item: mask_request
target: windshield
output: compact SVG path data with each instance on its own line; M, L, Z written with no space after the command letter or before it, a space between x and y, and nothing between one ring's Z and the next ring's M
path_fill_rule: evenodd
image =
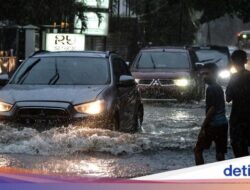
M103 85L109 83L110 79L109 69L107 60L103 58L98 58L76 57L47 57L45 58L31 58L26 62L22 66L15 75L13 79L10 83L12 84L35 85Z
M196 53L198 57L199 61L204 62L214 62L216 63L218 67L224 67L228 66L229 62L229 58L227 54L216 50L197 50Z
M189 61L187 53L181 52L142 52L140 57L136 66L139 69L188 69L190 68Z

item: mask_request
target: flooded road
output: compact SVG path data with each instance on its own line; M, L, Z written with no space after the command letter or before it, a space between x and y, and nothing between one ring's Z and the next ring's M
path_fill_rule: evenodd
M150 103L148 102L144 104L145 110L145 117L142 131L135 134L127 134L98 129L89 129L82 126L74 126L55 128L42 132L29 128L21 128L11 126L8 124L0 123L0 167L12 167L26 169L37 170L49 173L62 173L68 175L105 177L126 178L130 178L187 167L193 166L194 162L192 150L195 144L196 140L204 115L204 103L183 104L179 104L171 102L157 103ZM214 162L215 152L213 148L205 153L206 160L209 162ZM232 154L230 148L227 158L232 158ZM230 109L228 105L228 114Z

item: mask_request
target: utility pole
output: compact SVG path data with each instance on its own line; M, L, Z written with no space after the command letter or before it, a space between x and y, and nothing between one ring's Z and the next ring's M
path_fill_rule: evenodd
M208 22L207 25L207 45L210 45L211 43L211 31L210 22Z

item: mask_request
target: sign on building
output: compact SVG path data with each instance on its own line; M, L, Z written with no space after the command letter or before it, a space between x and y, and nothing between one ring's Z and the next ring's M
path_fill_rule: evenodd
M82 32L87 35L98 36L107 36L108 34L109 18L109 14L107 13L99 13L101 16L101 18L98 17L96 13L92 12L87 12L89 13L84 13L87 19L86 22L87 29ZM76 17L75 20L75 29L76 27L75 33L81 33L82 23L78 17Z
M49 51L84 51L85 49L85 35L81 34L66 34L68 33L60 34L49 33L47 34L46 35L46 50Z
M78 0L78 2L82 2L88 7L93 8L108 9L109 9L110 4L110 0Z
M102 16L99 18L97 14L93 12L88 12L83 14L87 17L86 24L87 28L83 33L87 35L100 36L106 36L108 35L109 17L109 13L98 13ZM75 29L76 27L75 33L80 33L81 31L82 25L81 21L77 16L75 19Z

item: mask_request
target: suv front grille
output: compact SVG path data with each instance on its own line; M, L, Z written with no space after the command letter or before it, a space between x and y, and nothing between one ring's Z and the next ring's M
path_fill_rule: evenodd
M161 85L173 85L174 83L174 81L173 80L165 79L160 79L159 81Z
M150 85L152 82L152 80L140 80L139 83L141 85Z
M145 85L149 86L153 85L152 86L156 85L161 86L173 85L174 83L174 81L170 79L156 79L158 80L152 79L154 80L141 80L139 81L139 85Z
M52 109L34 108L23 108L18 111L17 116L21 118L41 119L65 119L69 118L69 115L67 111L62 109Z

